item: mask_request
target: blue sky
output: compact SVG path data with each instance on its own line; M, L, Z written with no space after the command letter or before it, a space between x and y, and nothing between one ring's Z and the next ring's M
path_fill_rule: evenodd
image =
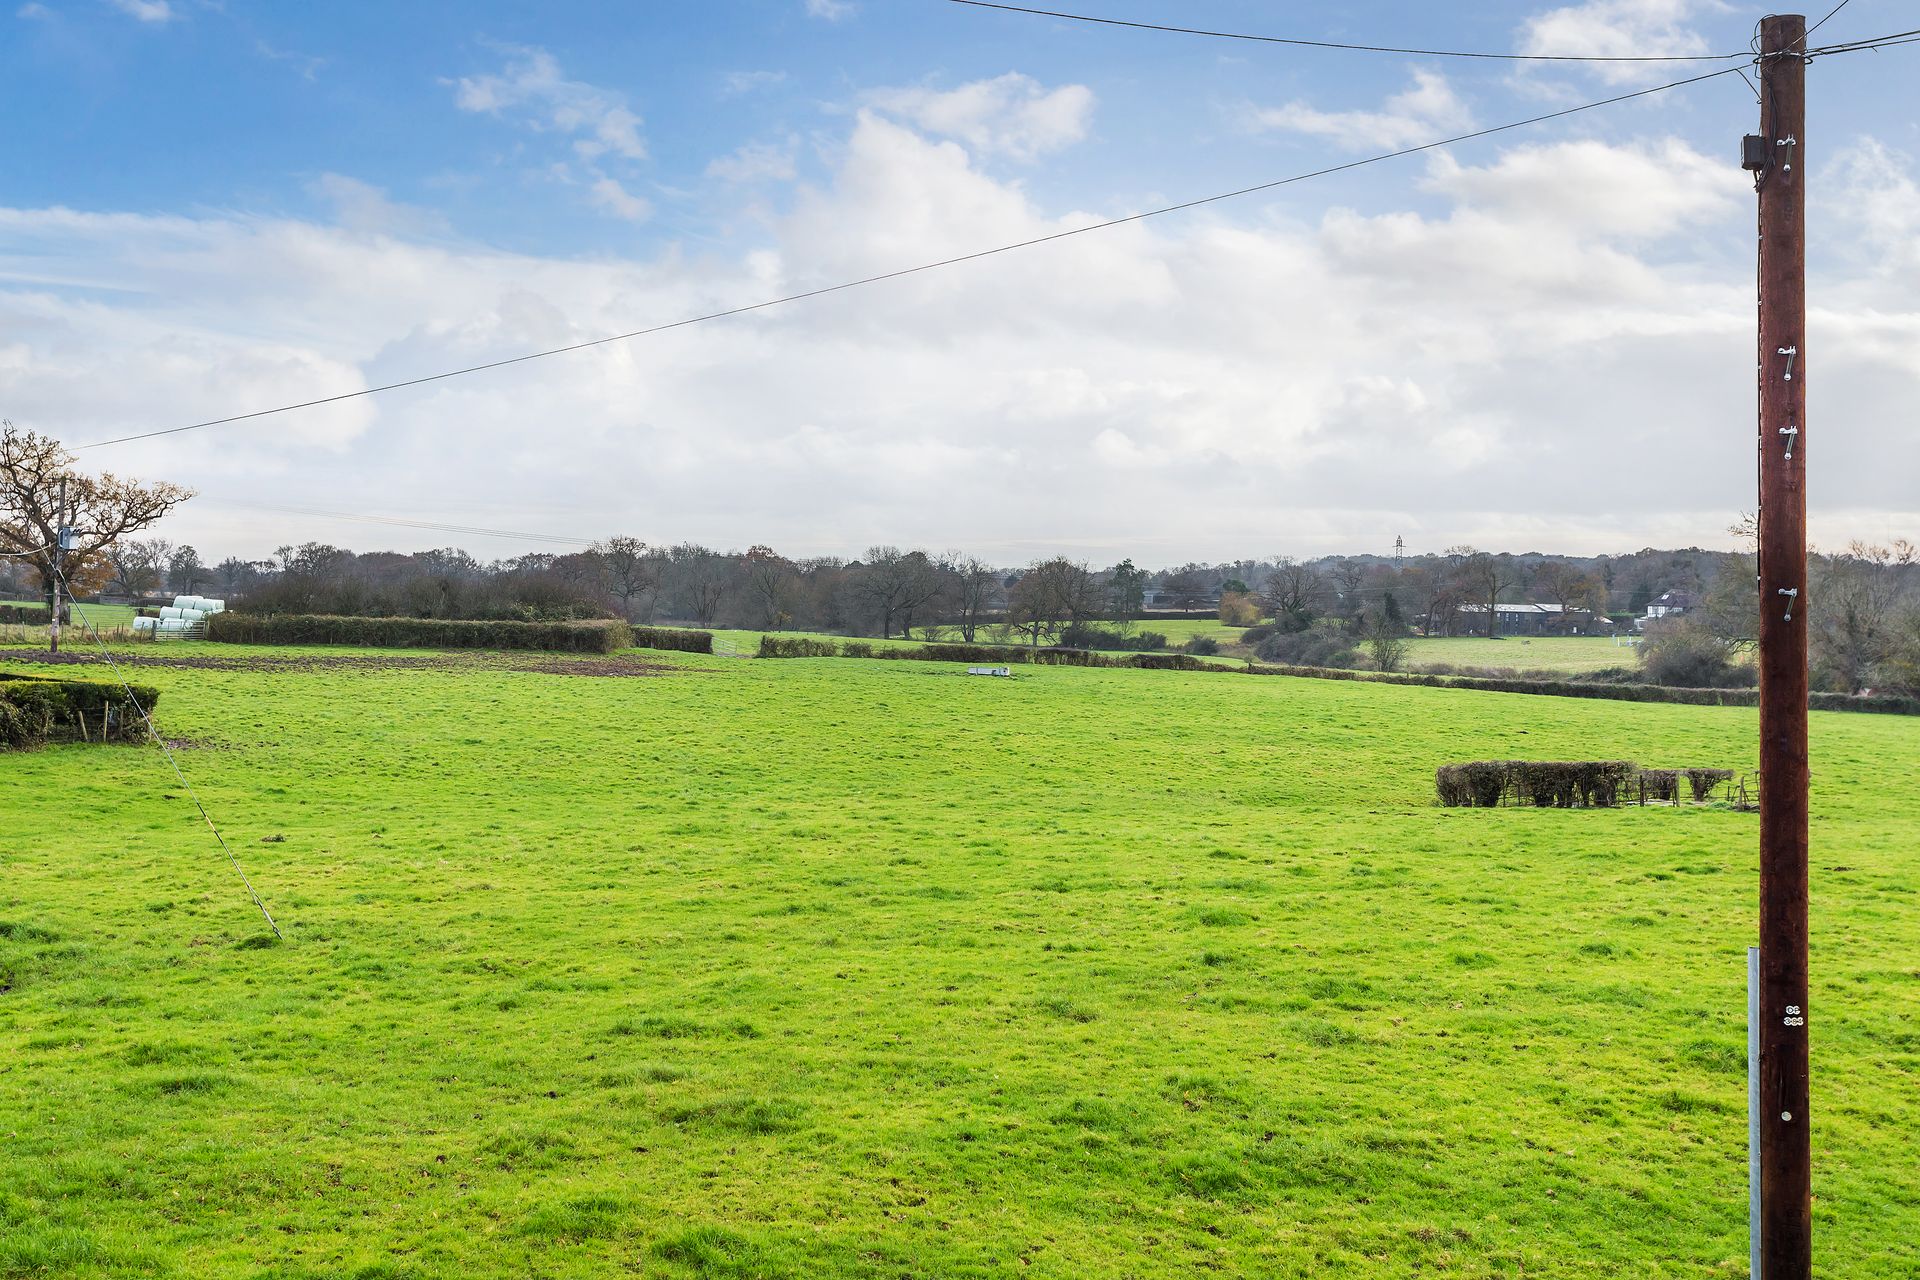
M1468 541L1572 551L1714 537L1745 503L1746 467L1702 476L1685 459L1749 449L1751 215L1734 158L1755 106L1741 82L1725 79L1123 231L758 318L326 411L89 455L88 461L188 481L207 494L169 532L237 552L304 537L367 543L366 531L244 512L240 500L530 528L854 554L870 541L1167 559ZM33 0L1 18L0 414L78 442L318 395L661 321L1211 193L1697 73L1710 67L1529 66L1278 48L1076 24L921 0L271 6L228 0ZM1873 466L1834 461L1827 537L1912 533L1915 468L1904 414L1920 374L1909 49L1814 63L1816 302L1849 369L1829 401ZM1107 0L1087 12L1310 38L1499 50L1717 52L1745 46L1755 12L1700 0L1598 0L1574 5L1278 5ZM1854 0L1822 38L1900 29L1906 5Z

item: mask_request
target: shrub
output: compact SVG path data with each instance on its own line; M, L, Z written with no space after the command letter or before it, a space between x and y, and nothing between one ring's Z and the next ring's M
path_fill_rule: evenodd
M1554 762L1505 760L1483 761L1444 766L1436 770L1436 789L1442 804L1459 807L1494 807L1510 794L1515 803L1546 807L1615 807L1622 790L1634 773L1635 766L1629 761L1576 761Z
M1277 632L1260 641L1256 647L1256 655L1263 661L1287 664L1337 668L1358 667L1360 659L1351 639L1337 623L1321 622L1302 630L1290 632Z
M1224 590L1221 598L1218 613L1219 620L1227 626L1250 627L1256 625L1260 619L1260 609L1249 593Z
M1650 626L1640 649L1641 666L1647 680L1658 685L1693 688L1716 688L1752 683L1751 668L1735 668L1731 643L1714 634L1704 622L1683 618Z
M1732 770L1705 768L1690 768L1685 771L1694 801L1699 802L1707 801L1717 786L1732 779L1733 774Z
M831 641L791 636L762 635L758 655L762 658L806 658L839 656L839 645Z
M1208 656L1217 655L1220 650L1220 644L1216 637L1209 635L1195 635L1188 640L1184 647L1187 653L1198 656Z
M0 673L0 747L19 749L39 746L50 740L121 741L136 740L145 734L145 725L139 711L128 699L127 688L117 683L8 673ZM158 691L148 686L134 685L131 690L141 707L151 708L158 698Z
M872 658L875 652L873 644L861 641L846 641L841 648L841 655L848 658Z
M1075 623L1062 630L1060 646L1081 649L1131 651L1146 651L1165 649L1168 643L1164 634L1147 631L1129 632L1082 623Z
M208 639L216 642L271 645L342 645L367 647L513 649L599 653L608 653L633 646L634 632L626 623L599 621L554 622L466 621L390 617L381 618L323 615L251 615L228 612L213 615L208 622ZM698 632L653 632L654 635L702 636L710 653L711 635Z
M0 624L13 625L44 625L50 621L51 611L48 606L27 604L0 604Z
M660 650L711 654L713 650L713 635L707 631L643 627L632 627L632 647Z
M1677 801L1679 771L1672 769L1650 769L1640 771L1637 781L1642 805L1648 800Z

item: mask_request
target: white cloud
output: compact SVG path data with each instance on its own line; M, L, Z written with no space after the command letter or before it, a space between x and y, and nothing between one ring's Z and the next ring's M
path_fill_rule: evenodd
M805 0L805 12L811 17L836 23L856 13L856 6L848 0Z
M766 70L734 71L726 73L722 79L723 91L731 95L744 94L784 82L787 77L785 72Z
M52 13L43 4L31 1L23 5L16 10L16 17L25 20L44 20L52 17Z
M791 139L779 145L758 143L746 145L727 155L714 159L707 167L706 174L721 181L739 184L791 181L797 174L794 152L796 142Z
M645 220L652 213L652 205L644 198L631 194L615 179L602 175L592 182L589 188L593 202L597 207L617 217L636 222Z
M1716 0L1590 0L1527 18L1522 28L1518 51L1530 55L1626 57L1666 55L1692 56L1711 52L1703 36L1686 24L1701 12L1723 8ZM1581 68L1609 81L1623 83L1667 77L1674 68L1660 64L1592 63Z
M541 48L516 49L500 73L461 78L454 83L456 104L463 110L497 115L518 114L529 127L570 136L577 154L589 160L610 154L638 161L648 154L640 132L642 122L618 92L564 77L555 57Z
M1387 99L1380 111L1323 111L1299 100L1279 107L1253 110L1248 121L1255 129L1298 133L1327 138L1345 147L1359 149L1400 149L1472 129L1472 114L1441 73L1416 68L1411 88Z
M113 6L123 12L143 22L161 24L171 21L178 16L172 9L167 0L110 0Z
M1084 85L1066 85L1049 91L1031 78L1016 72L942 91L924 87L885 89L869 95L870 104L931 133L960 140L978 155L1001 153L1019 160L1031 160L1081 140L1086 134L1094 103L1094 93Z
M324 173L307 184L309 193L326 201L334 208L336 224L350 230L372 234L445 233L448 229L443 218L432 212L392 201L383 189L354 178L336 173Z
M1317 191L1125 226L796 304L364 400L85 455L90 464L193 483L211 496L595 535L610 531L846 555L877 541L972 548L1009 562L1056 550L1152 563L1270 551L1386 550L1399 533L1420 550L1456 543L1576 551L1683 542L1722 543L1729 515L1751 505L1752 408L1752 265L1746 253L1703 253L1697 242L1750 243L1750 218L1696 151L1659 140L1516 146L1478 165L1432 162L1426 177L1437 212L1320 210ZM154 429L550 348L1088 224L1099 214L1040 210L1019 185L982 173L965 151L872 111L855 117L833 172L735 256L554 259L285 220L0 210L0 409L78 441ZM1816 274L1810 343L1819 373L1821 465L1811 498L1822 542L1916 528L1906 409L1920 396L1920 319L1907 268L1843 261ZM262 516L251 532L191 504L167 532L224 555L309 537L404 546L404 535ZM1865 227L1910 251L1912 166L1893 152L1865 146L1843 166Z

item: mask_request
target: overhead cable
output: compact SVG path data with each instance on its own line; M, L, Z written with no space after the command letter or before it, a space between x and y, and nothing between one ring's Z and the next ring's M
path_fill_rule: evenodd
M148 712L121 671L120 667L81 606L76 602L73 612L79 615L85 628L108 663L116 679L121 683L130 703L139 714L150 736L161 749L177 778L193 803L276 938L283 937L280 929L192 785L180 767L169 744L159 734ZM72 585L57 563L51 566L71 599L74 593Z
M1722 61L1748 58L1748 51L1713 54L1672 55L1619 55L1529 54L1384 46L1229 32L1096 16L999 3L994 0L948 0L956 4L1092 24L1214 38L1311 48L1406 55L1506 61L1625 63Z
M1180 212L1437 149L1676 89L1737 72L1730 67L1529 117L1233 190L930 262L577 343L366 388L170 428L141 432L75 446L75 452L226 425L337 403L574 352L782 306Z

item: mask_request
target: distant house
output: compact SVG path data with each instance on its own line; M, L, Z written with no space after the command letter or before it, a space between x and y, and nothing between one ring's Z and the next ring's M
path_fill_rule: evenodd
M1613 627L1611 620L1583 609L1565 610L1558 604L1526 602L1504 603L1496 605L1497 634L1507 636L1611 634ZM1488 635L1486 604L1464 604L1456 610L1458 625L1466 635Z
M1664 618L1683 616L1698 609L1702 603L1696 594L1682 590L1670 590L1649 603L1643 616L1635 620L1636 629L1643 628L1648 622Z

